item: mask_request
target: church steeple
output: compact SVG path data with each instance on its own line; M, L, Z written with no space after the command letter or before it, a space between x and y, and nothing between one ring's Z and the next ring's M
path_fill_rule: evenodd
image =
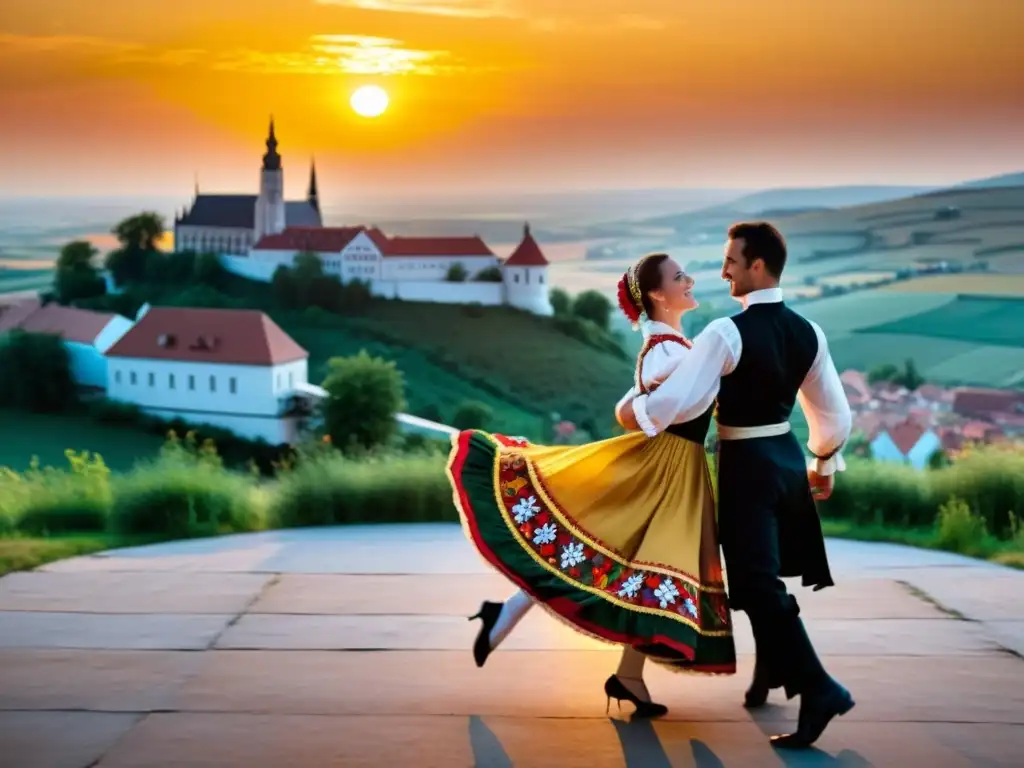
M263 170L281 170L281 158L277 151L277 142L275 134L273 117L271 115L269 126L269 133L266 142L267 151L263 157Z
M319 211L319 205L317 183L315 164L315 160L311 160L311 168L309 184L307 195L307 200L312 207L318 211Z

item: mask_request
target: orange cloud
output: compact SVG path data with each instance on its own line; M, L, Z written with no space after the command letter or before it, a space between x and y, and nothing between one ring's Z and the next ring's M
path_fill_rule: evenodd
M335 5L374 11L440 16L471 18L513 18L519 15L511 11L504 3L487 0L314 0L319 5Z

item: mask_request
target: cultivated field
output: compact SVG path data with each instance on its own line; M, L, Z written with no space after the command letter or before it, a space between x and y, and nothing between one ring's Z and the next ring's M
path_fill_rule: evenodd
M905 292L919 292L941 294L962 294L1013 297L1024 297L1024 274L973 274L951 274L929 275L885 286L882 290Z

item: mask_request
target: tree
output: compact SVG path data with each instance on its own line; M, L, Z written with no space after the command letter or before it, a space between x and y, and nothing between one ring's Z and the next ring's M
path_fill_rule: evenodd
M893 380L911 391L914 391L924 384L925 380L917 370L915 362L911 359L907 359L904 365L904 369L902 373Z
M277 267L273 274L271 283L274 300L278 307L282 309L293 309L297 307L298 289L293 272L288 266L282 264Z
M869 384L885 382L892 382L899 374L899 369L893 364L889 363L885 363L874 366L868 371L867 378Z
M481 282L495 282L499 283L503 281L503 276L500 268L496 266L491 266L483 269L478 272L474 279Z
M563 316L569 314L571 310L571 299L566 291L556 288L549 291L549 299L556 316Z
M936 470L944 468L951 465L951 462L946 452L941 447L934 450L927 460L927 466L929 469Z
M467 270L461 262L455 262L448 267L445 279L450 282L465 282L468 276Z
M478 429L487 429L493 418L493 411L487 404L470 400L461 403L452 417L452 427L459 430Z
M195 258L194 265L194 273L195 280L204 285L218 289L223 287L227 274L217 254L213 253L202 253Z
M329 372L322 385L328 394L322 405L322 410L326 431L334 445L344 450L353 445L363 448L372 448L386 443L396 434L398 426L396 416L405 406L403 377L393 362L371 356L363 349L357 356L331 358L328 362Z
M579 317L589 320L603 330L608 330L610 315L612 307L611 302L600 292L593 290L588 290L577 295L572 303L572 313Z
M162 239L166 231L164 218L158 213L146 211L124 219L112 228L112 233L116 236L123 248L144 252L155 251L157 242Z
M110 230L117 238L121 247L109 253L106 260L106 267L111 273L116 284L120 286L132 282L140 282L148 277L147 266L158 242L165 234L165 223L163 217L154 212L147 211L125 218Z
M60 337L50 334L34 334L16 328L0 341L0 406L49 413L62 411L75 402L75 385L71 372L70 357Z
M88 241L78 240L67 243L62 249L56 263L54 278L54 289L58 300L64 305L76 300L90 298L105 293L105 284L94 266L94 260L98 252Z

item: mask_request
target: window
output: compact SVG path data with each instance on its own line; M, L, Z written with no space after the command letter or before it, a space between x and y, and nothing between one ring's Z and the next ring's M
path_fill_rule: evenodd
M541 284L545 283L544 282L544 275L542 274L541 273L538 277L538 282Z
M168 376L168 385L169 389L175 389L175 376L172 372Z
M209 386L211 392L216 392L216 379L214 375L209 376Z
M514 275L514 282L518 283L519 281L519 275L518 273Z
M114 377L116 383L120 384L121 382L121 370L120 372L119 370L115 372Z
M229 380L229 390L231 394L237 394L237 382L235 377L231 377Z
M294 374L291 372L289 372L288 377L288 384L289 388L293 388Z
M151 387L155 386L155 373L151 372L148 375L148 385Z
M282 389L282 374L279 372L276 377L276 390L279 391Z
M188 375L188 389L193 392L195 388L195 375Z
M131 371L133 372L130 372L130 384L135 385L137 382L137 375L135 371Z

